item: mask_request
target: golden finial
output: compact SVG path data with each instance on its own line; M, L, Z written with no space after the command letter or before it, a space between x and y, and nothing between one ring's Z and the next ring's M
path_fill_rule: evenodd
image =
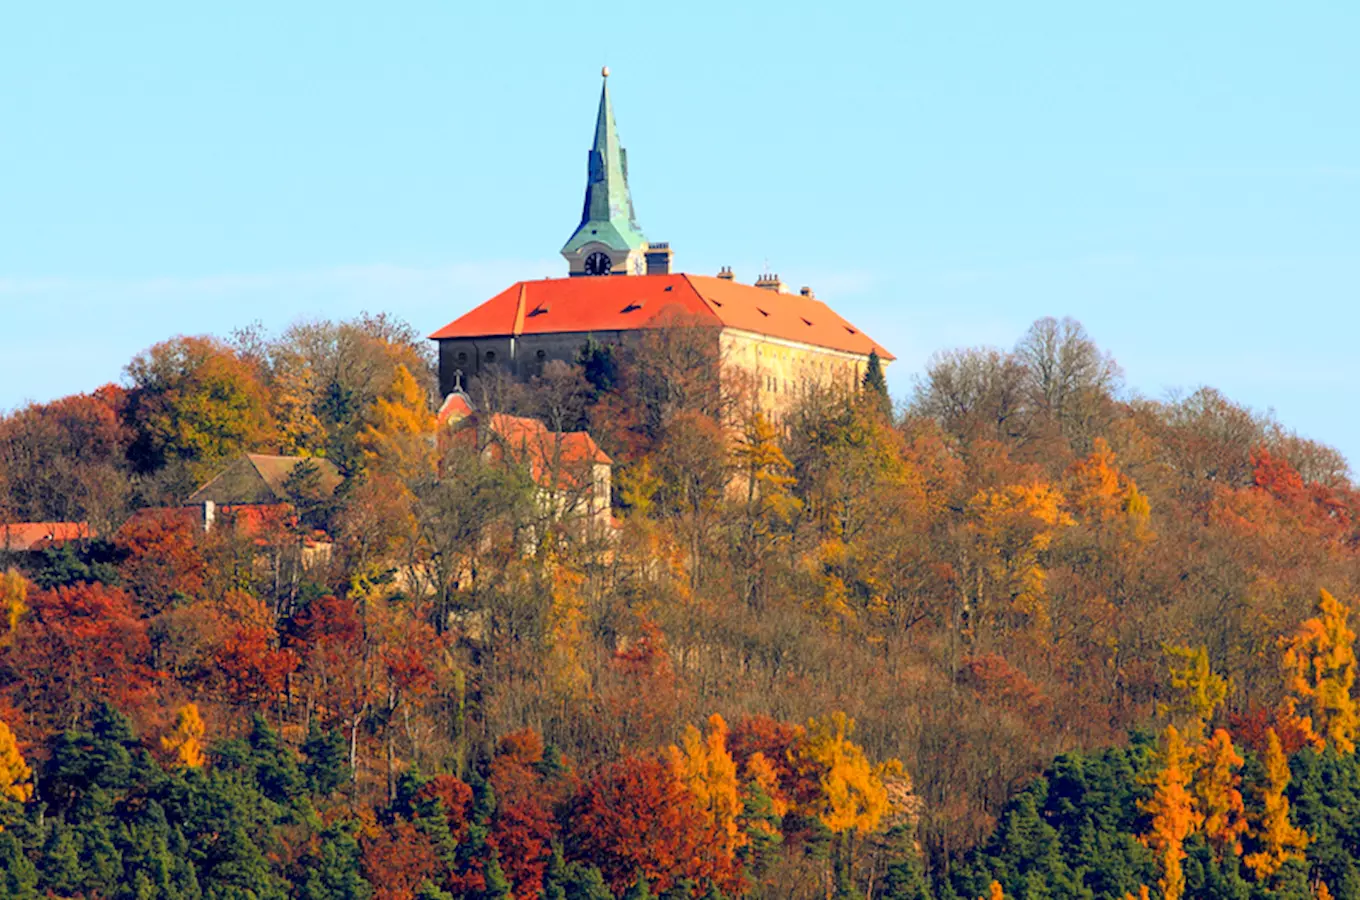
M601 71L602 77L607 78L610 73L608 66L604 66Z

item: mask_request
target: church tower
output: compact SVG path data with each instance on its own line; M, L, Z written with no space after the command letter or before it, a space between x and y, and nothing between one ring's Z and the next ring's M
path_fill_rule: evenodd
M581 222L560 253L568 260L570 276L639 275L646 273L649 246L636 220L628 184L627 155L619 140L608 88L608 67L602 70L603 81L593 145L589 153L587 185Z

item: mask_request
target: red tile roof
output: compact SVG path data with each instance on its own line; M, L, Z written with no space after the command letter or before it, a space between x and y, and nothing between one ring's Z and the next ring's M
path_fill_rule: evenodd
M22 552L39 549L73 540L89 538L94 536L94 532L86 522L40 522L38 523L16 523L0 525L0 550L7 550L13 552Z
M672 274L643 276L586 277L519 282L429 336L434 339L628 330L661 326L674 312L716 325L858 354L876 353L886 361L895 357L820 301L800 294L780 293L709 276Z
M612 461L587 432L551 432L541 420L498 413L480 417L458 394L451 394L441 409L439 422L453 429L452 440L461 445L476 443L477 428L483 424L494 439L490 446L496 453L505 454L518 463L527 465L534 483L547 488L577 488L589 483L589 466L596 464L611 465ZM450 415L450 410L468 408L466 415Z

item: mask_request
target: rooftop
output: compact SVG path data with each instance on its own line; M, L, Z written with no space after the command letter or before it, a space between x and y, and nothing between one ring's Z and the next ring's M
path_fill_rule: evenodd
M722 278L677 273L664 275L565 278L518 282L429 336L434 340L557 333L618 331L657 327L672 321L671 311L719 326L861 355L875 352L886 361L895 357L815 297L771 291Z

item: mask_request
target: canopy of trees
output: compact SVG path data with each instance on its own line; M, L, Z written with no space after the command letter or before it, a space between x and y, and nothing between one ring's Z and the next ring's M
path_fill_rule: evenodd
M526 385L494 372L468 387L484 412L538 416L553 434L586 428L615 462L612 526L582 528L568 496L549 503L513 455L440 435L430 353L412 330L383 316L161 343L131 361L124 383L0 417L0 522L89 521L98 537L0 558L0 897L337 898L1111 898L1360 898L1360 709L1355 698L1360 499L1341 457L1208 389L1160 402L1125 393L1118 367L1074 321L1041 320L1009 351L984 347L936 356L899 409L890 407L878 364L857 391L803 388L799 406L776 424L724 370L713 341L681 322L622 347L583 346L579 366L551 365ZM298 477L292 510L241 533L162 513L237 454L249 451L326 456L347 476L334 498L315 496ZM320 532L331 554L302 560Z

